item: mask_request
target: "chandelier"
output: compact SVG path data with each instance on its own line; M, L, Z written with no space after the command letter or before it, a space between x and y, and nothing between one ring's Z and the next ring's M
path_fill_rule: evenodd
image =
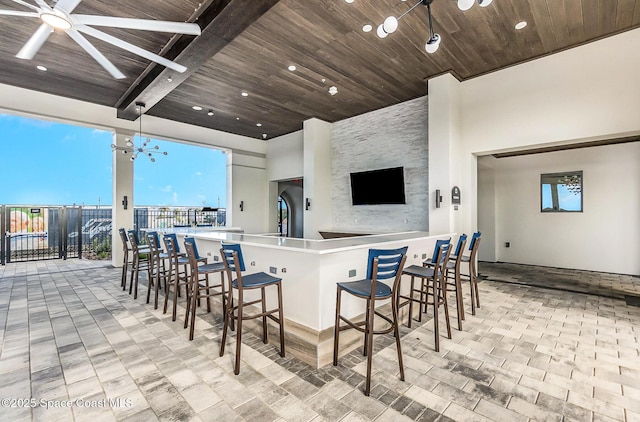
M154 154L168 155L167 151L161 152L158 145L152 146L149 145L151 141L150 138L143 138L142 133L142 122L143 108L145 107L145 103L141 102L136 102L136 107L138 111L139 127L139 139L144 139L140 145L135 145L135 139L127 138L126 141L126 147L121 147L111 144L112 151L120 150L124 154L131 154L130 160L133 161L141 154L149 157L151 162L155 162Z
M387 17L382 24L378 25L377 32L378 37L383 38L396 31L398 27L398 23L402 18L413 10L419 5L423 5L427 7L429 30L429 38L424 46L427 53L434 53L438 50L441 40L441 36L433 31L433 27L431 9L431 5L435 0L419 0L416 4L398 17L392 16ZM465 11L471 8L475 4L476 0L457 0L458 9ZM477 0L478 4L482 7L488 6L493 0Z

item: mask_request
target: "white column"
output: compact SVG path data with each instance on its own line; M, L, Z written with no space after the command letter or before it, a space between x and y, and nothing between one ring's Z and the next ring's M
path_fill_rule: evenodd
M241 228L247 233L266 233L268 229L269 206L277 207L277 203L269 204L269 184L267 180L266 163L266 155L262 154L233 151L227 162L227 225Z
M117 150L112 153L112 190L113 194L112 203L112 264L117 267L122 266L123 258L122 244L118 230L119 228L123 227L128 230L133 228L134 208L133 186L134 164L130 159L131 154L123 154L121 150ZM118 147L124 148L128 139L133 139L134 132L120 129L113 134L113 143ZM123 203L125 196L127 201L126 209Z
M318 119L313 118L303 122L303 131L304 191L305 212L304 217L304 238L313 239L320 239L319 231L330 229L333 221L332 214L332 193L331 189L332 179L331 167L332 155L331 145L332 139L332 124ZM308 199L309 207L305 206Z
M463 188L470 185L462 182L462 166L467 165L469 160L461 155L461 118L459 110L459 91L460 83L450 73L428 80L429 123L429 231L433 233L460 232L463 210L468 209L472 201L472 192ZM461 187L461 204L456 211L451 203L451 190L453 186ZM436 208L435 192L438 188L443 199L440 208Z

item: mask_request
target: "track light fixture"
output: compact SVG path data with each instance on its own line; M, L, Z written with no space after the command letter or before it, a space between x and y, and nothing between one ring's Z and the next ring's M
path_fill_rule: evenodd
M382 24L377 27L377 34L380 38L384 38L398 29L398 22L406 15L416 8L417 6L422 5L427 7L429 30L429 38L425 45L426 52L431 54L436 52L438 50L441 40L440 34L434 33L431 10L431 4L436 0L419 0L416 4L398 17L390 16L386 18ZM482 8L487 6L494 0L456 0L459 9L464 11L470 9L476 1Z

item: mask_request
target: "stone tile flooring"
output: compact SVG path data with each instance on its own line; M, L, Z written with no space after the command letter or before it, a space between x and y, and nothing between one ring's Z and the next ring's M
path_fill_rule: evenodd
M432 320L427 316L421 326L401 329L406 381L399 381L393 337L376 336L371 397L363 396L364 358L357 350L341 358L339 366L315 370L292 357L280 358L276 346L263 344L256 336L243 335L243 359L240 376L233 375L231 351L219 358L220 313L217 305L210 315L199 309L195 341L189 342L180 322L144 303L144 294L135 301L119 288L120 270L94 261L72 260L9 264L0 268L0 389L0 421L40 420L47 421L122 421L182 420L205 421L401 421L486 421L640 421L640 309L612 295L584 294L490 280L510 278L519 282L532 277L575 279L583 278L583 273L552 269L543 277L541 269L512 267L514 274L479 266L485 279L479 285L482 306L474 317L469 311L462 331L453 330L453 340L442 338L440 354L433 351ZM588 273L593 283L609 281L611 274ZM637 277L630 282L637 289Z

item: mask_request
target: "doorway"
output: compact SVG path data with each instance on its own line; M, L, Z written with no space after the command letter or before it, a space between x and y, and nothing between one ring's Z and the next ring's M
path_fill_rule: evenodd
M304 214L303 191L303 184L301 179L293 179L295 180L283 181L278 182L278 226L278 231L281 236L303 238L303 230L304 226L303 222Z

